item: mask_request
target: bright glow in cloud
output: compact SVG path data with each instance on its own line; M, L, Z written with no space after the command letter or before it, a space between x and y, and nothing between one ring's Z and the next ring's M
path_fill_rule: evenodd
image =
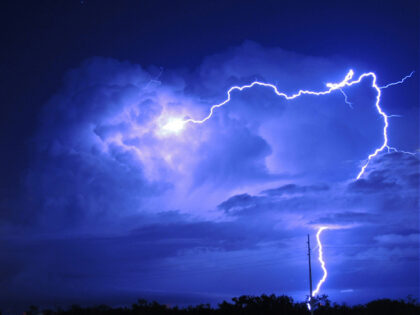
M162 130L166 133L173 133L177 134L181 132L184 128L186 123L184 120L177 118L170 118L167 123L162 126Z

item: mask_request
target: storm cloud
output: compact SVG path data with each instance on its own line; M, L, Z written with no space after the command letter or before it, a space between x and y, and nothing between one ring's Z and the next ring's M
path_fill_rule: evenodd
M2 237L7 255L1 256L0 265L5 274L0 286L12 293L21 290L33 291L35 284L40 296L46 296L53 288L60 294L76 294L73 288L82 285L88 292L92 277L109 294L117 287L130 291L145 290L191 291L207 280L206 293L234 293L262 289L269 281L260 277L266 263L273 275L284 282L283 290L295 291L304 290L301 285L306 261L304 237L323 224L331 227L325 234L326 253L333 275L328 286L332 291L352 287L356 291L367 286L354 276L366 271L379 280L383 275L362 263L377 256L396 261L391 273L401 275L401 280L394 279L394 289L406 293L419 283L414 280L406 281L409 269L413 279L418 279L418 270L410 267L413 261L418 261L418 215L419 161L417 157L401 153L385 153L373 160L360 180L354 180L364 159L382 143L382 123L373 105L375 95L368 80L346 91L354 106L348 107L340 92L321 97L310 96L288 102L263 87L233 93L231 102L216 110L212 118L202 124L189 124L178 134L166 134L161 127L171 118L201 118L207 116L210 106L225 100L228 87L258 80L275 83L279 90L292 93L299 89L325 89L325 82L340 82L347 72L338 59L306 56L276 48L265 48L253 42L246 42L239 46L206 58L198 69L145 69L140 65L99 57L89 59L65 76L63 85L44 107L37 132L32 139L33 153L22 191L23 201L18 214L1 220L5 231L14 232ZM229 270L233 275L225 292L219 292L217 279ZM201 275L178 283L183 264ZM234 271L243 256L251 263ZM253 287L242 278L244 273L255 282ZM275 292L277 286L273 284L265 287ZM340 264L343 274L335 271ZM321 272L314 266L315 277Z

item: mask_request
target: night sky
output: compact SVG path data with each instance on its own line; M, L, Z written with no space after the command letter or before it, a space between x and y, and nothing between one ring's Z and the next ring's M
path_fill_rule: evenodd
M287 294L302 302L308 293L307 233L316 247L315 233L320 226L330 227L321 235L329 275L320 292L336 302L362 303L375 298L419 297L420 282L419 261L420 257L419 208L420 175L419 48L419 1L83 1L3 1L0 6L1 39L0 176L0 309L19 309L28 305L63 306L73 304L129 304L142 297L173 305L216 303L243 294ZM256 80L273 84L281 91L291 95L301 89L323 91L328 82L341 82L351 68L357 79L363 72L375 72L379 87L394 82L415 71L404 83L381 90L381 108L389 116L388 144L398 150L384 150L371 160L360 180L355 179L368 156L382 145L384 121L375 107L376 92L369 77L354 85L323 96L304 96L288 101L274 94L271 88L261 87L232 92L232 99L203 124L186 124L182 130L170 132L163 127L169 120L204 119L212 106L225 100L230 86L248 84ZM314 284L323 276L315 248L312 259Z

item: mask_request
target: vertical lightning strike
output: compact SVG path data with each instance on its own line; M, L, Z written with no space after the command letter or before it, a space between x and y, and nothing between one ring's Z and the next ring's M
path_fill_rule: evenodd
M318 259L320 263L321 267L323 271L323 276L321 279L318 283L315 290L313 292L312 297L316 296L319 292L322 285L325 281L328 275L323 256L323 249L322 244L320 238L321 233L329 227L320 227L317 233L316 236L318 247Z
M376 97L375 106L377 111L383 119L384 124L383 131L383 142L381 146L377 148L368 156L356 177L356 181L363 175L371 160L385 149L389 151L398 151L398 152L414 154L409 152L400 151L388 145L388 135L387 133L389 124L388 119L390 116L385 113L380 106L381 94L381 90L396 85L401 84L413 75L414 71L400 80L383 86L378 86L376 74L371 72L361 74L358 79L352 81L354 74L353 70L349 70L349 71L343 80L338 83L327 83L328 90L321 91L299 90L296 94L288 95L279 91L275 85L258 81L255 81L250 84L241 86L232 86L227 92L227 98L221 103L211 106L209 114L201 120L192 119L180 120L176 122L176 129L171 122L168 126L165 125L161 128L168 130L174 130L178 131L182 129L186 123L202 124L211 118L214 113L215 109L223 106L231 100L231 93L234 91L241 91L257 86L270 87L276 95L283 97L288 100L292 100L303 95L312 95L317 96L326 95L338 90L343 94L346 103L352 108L352 104L348 101L347 95L343 90L343 88L352 86L361 82L364 78L371 77L372 79L372 88L374 88L376 92Z
M316 236L318 247L318 259L320 263L321 267L323 271L323 275L322 277L317 284L316 289L312 292L312 296L309 297L307 302L307 306L310 311L311 309L311 299L316 296L319 292L328 275L323 255L323 247L320 238L321 233L325 230L329 228L325 226L319 228L317 233Z

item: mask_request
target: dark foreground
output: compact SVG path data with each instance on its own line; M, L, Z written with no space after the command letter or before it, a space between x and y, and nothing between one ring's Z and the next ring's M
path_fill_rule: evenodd
M294 302L292 298L287 296L263 295L261 296L242 296L238 298L233 298L231 303L224 301L215 308L207 304L184 308L172 307L154 302L148 302L145 300L141 300L129 307L116 307L114 308L104 305L92 307L82 307L74 305L67 309L47 310L40 310L33 306L23 314L30 315L38 315L43 314L47 315L106 314L126 314L163 315L222 315L226 314L233 315L291 315L310 314L305 303L299 302ZM363 305L350 306L331 303L326 296L319 298L314 309L314 314L321 315L346 314L346 315L359 314L404 315L420 315L420 304L416 300L409 298L405 300L398 300L382 299L373 301Z

